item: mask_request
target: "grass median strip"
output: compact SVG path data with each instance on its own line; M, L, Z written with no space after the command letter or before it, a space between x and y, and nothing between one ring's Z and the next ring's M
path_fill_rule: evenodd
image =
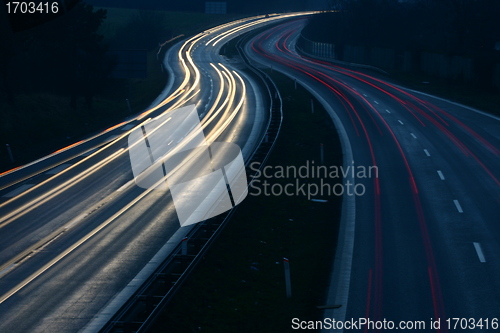
M324 166L342 166L342 156L340 143L331 120L324 109L315 100L314 113L311 112L311 95L299 85L295 90L293 81L280 74L267 72L277 84L283 98L284 117L282 131L268 162L267 176L262 174L250 189L249 193L215 243L166 308L156 324L154 331L183 332L276 332L291 331L292 319L311 320L320 319L321 310L316 307L323 305L336 247L342 197L332 195L307 193L309 189L327 183L331 187L343 179L312 177L311 169L321 164L321 143L324 150ZM291 274L292 298L286 297L283 257L289 258ZM290 174L283 177L279 174L280 167L289 168ZM302 173L294 178L292 170L302 168ZM304 185L305 194L297 190L297 184ZM264 180L268 183L267 194L264 190ZM289 184L288 190L288 196L283 190ZM304 178L306 169L310 173Z

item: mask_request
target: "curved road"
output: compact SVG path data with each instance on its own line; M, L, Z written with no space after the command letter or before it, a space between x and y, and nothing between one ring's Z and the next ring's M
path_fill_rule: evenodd
M196 105L207 140L234 142L241 147L244 158L249 157L262 136L269 112L265 106L256 82L218 55L220 47L229 40L244 32L286 17L270 17L255 17L237 21L211 29L178 43L169 49L164 60L165 67L171 73L169 85L148 110L88 139L74 144L29 165L0 174L0 332L74 332L85 328L96 331L117 309L115 304L125 301L111 302L131 281L135 284L141 282L134 278L163 246L167 251L188 232L189 227L181 228L169 192L145 190L134 185L126 139L132 129L168 111L191 104Z
M344 152L344 167L352 166L378 169L378 177L365 177L361 174L348 175L346 179L365 186L366 192L359 196L344 196L342 223L334 269L326 304L341 304L341 308L325 310L324 318L340 321L354 321L364 318L373 321L372 326L362 325L353 330L361 332L390 331L382 320L393 321L396 329L401 324L421 332L463 331L452 327L456 322L451 319L451 330L447 326L447 318L483 318L482 330L478 327L466 331L493 331L491 323L500 316L500 226L500 119L457 104L403 88L355 69L345 68L299 55L296 50L296 40L305 22L303 18L284 23L256 36L245 48L255 61L294 78L316 96L330 114L341 136ZM441 329L431 329L430 322L437 319L441 322ZM323 331L341 331L326 326Z

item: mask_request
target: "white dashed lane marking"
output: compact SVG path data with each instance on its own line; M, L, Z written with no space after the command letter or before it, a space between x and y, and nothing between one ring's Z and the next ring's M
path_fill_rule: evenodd
M36 184L24 184L12 191L2 196L4 197L11 198L16 196L27 190Z
M479 259L482 263L486 262L480 243L476 242L473 243L474 246Z
M79 156L83 156L85 157L90 155L99 149L97 148L95 148L82 154Z
M462 207L461 206L458 200L453 200L454 203L459 213L463 213Z
M62 164L57 167L52 169L47 172L45 174L54 175L62 171L72 165L70 164Z
M122 186L118 189L116 191L120 192L124 190L131 185L134 181L134 179L133 179L129 181Z
M112 135L108 137L105 141L105 142L109 142L112 141L118 137L118 135Z

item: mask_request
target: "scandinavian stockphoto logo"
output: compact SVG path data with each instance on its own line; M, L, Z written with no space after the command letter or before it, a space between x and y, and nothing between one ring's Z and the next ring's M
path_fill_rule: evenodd
M166 191L169 188L181 226L185 226L199 222L218 215L230 209L241 202L248 194L245 167L240 148L235 144L227 142L215 142L208 144L203 132L195 105L191 105L165 113L134 129L128 137L129 152L132 169L136 185L142 188Z

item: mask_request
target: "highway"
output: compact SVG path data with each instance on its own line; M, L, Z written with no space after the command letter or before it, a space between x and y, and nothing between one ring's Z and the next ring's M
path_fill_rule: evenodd
M190 227L181 228L169 191L142 189L134 184L127 138L134 128L144 125L162 115L180 107L196 105L207 142L221 141L234 143L239 146L245 159L249 157L264 134L269 112L259 88L253 79L219 55L220 48L228 41L242 33L287 17L252 17L216 27L186 39L169 48L163 61L164 68L169 72L169 82L163 93L154 101L149 109L87 139L76 143L28 165L0 174L0 332L56 332L97 331L117 309L109 306L118 294L128 285L139 282L135 278L160 249L169 249L168 244L180 241ZM187 158L186 166L197 161Z
M372 327L365 325L352 330L362 332L390 332L389 326L383 327L383 320L393 321L397 329L401 323L419 332L442 332L465 331L451 319L449 330L446 320L450 318L483 319L482 324L466 331L493 331L491 324L500 316L500 257L500 159L500 119L458 104L404 88L354 67L347 68L299 55L296 48L296 41L306 21L299 18L272 28L256 36L246 45L245 50L255 62L286 74L308 89L328 111L341 137L345 167L352 165L378 168L378 177L367 178L360 175L347 175L347 180L366 186L366 193L358 196L344 196L340 235L326 305L342 305L338 308L325 310L324 317L343 322L365 318L373 321ZM431 321L440 320L441 328L431 327ZM322 331L348 331L327 327Z
M324 317L343 321L365 317L375 321L390 320L396 324L423 321L426 326L417 331L448 332L446 318L472 318L492 321L500 315L500 267L497 255L500 251L500 227L497 222L500 215L500 124L498 118L445 100L409 90L355 68L346 68L298 55L295 42L306 20L297 18L269 29L255 37L245 47L245 51L255 62L286 74L308 89L329 112L342 140L344 166L376 167L378 178L347 174L347 180L367 188L361 196L344 196L339 243L325 304L341 304L341 308L325 310ZM163 64L169 75L169 84L149 109L110 128L23 167L0 174L0 332L61 332L96 331L117 309L112 307L121 291L132 283L144 267L159 251L180 240L190 227L181 228L169 191L142 189L134 184L126 139L133 129L177 108L195 104L207 142L222 141L237 143L247 159L265 132L268 111L257 83L242 71L239 63L227 60L219 55L220 48L229 40L247 31L301 14L271 17L253 17L210 29L173 45L166 53ZM356 331L365 332L389 331L365 326ZM441 319L441 329L431 329L430 321ZM467 331L492 331L484 327Z

